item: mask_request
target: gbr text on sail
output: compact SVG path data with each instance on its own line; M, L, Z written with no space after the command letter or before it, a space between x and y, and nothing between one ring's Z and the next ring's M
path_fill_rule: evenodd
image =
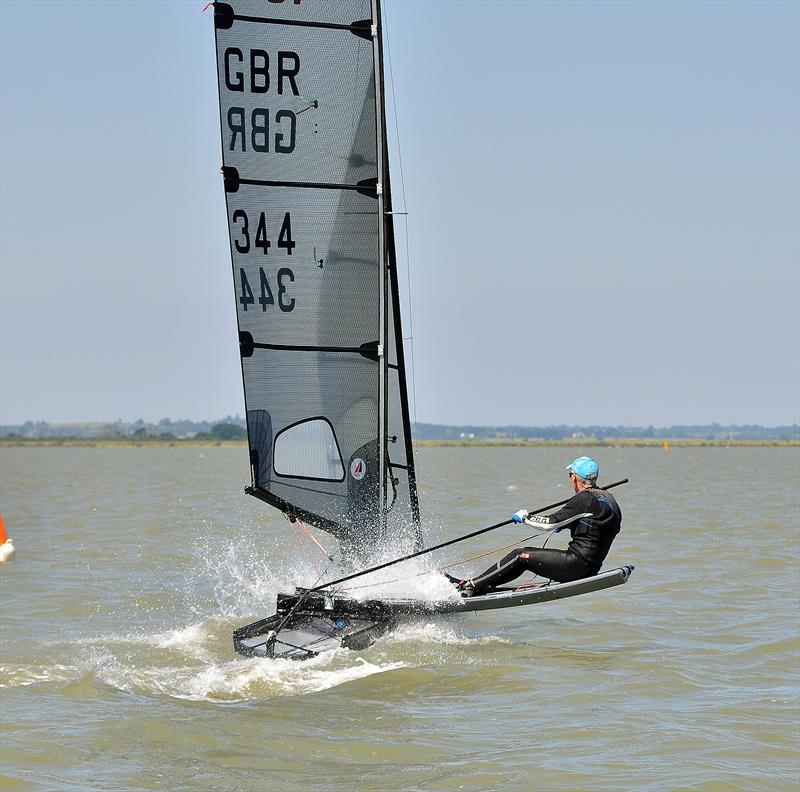
M300 57L296 52L282 49L272 54L262 49L250 49L245 53L238 47L228 47L224 53L224 76L226 88L231 92L253 94L266 100L283 96L300 96L296 79L300 69ZM228 150L247 152L249 146L254 152L287 154L295 151L297 118L295 112L287 108L265 107L255 107L249 110L242 106L230 106L227 112Z

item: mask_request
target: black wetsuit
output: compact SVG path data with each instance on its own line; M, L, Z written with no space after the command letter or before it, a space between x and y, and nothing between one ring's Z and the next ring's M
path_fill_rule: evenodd
M615 537L620 531L622 519L621 509L612 495L605 491L594 487L578 493L565 504L563 508L548 517L533 516L528 519L532 522L550 526L559 524L564 528L569 528L572 537L567 550L528 547L516 549L479 575L472 579L476 593L480 594L510 581L527 571L531 571L546 578L560 582L567 582L594 575L599 571Z

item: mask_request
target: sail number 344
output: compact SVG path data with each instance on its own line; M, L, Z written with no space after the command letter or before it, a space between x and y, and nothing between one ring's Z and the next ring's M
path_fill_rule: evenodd
M241 254L248 254L255 248L260 248L263 254L267 255L272 243L268 235L267 219L265 211L260 213L254 236L251 236L251 224L247 213L240 208L232 213L233 228L238 228L238 235L233 238L234 248ZM295 277L291 268L283 267L278 270L276 278L277 293L277 304L282 312L290 312L294 310L296 301L287 295L288 284L294 283ZM275 247L285 250L287 255L291 255L296 243L292 237L290 212L285 212ZM276 304L276 300L268 277L263 267L259 267L259 282L260 296L258 300L262 311L266 311L268 306ZM238 301L246 312L249 306L255 304L256 299L244 268L240 266L240 277L241 293Z

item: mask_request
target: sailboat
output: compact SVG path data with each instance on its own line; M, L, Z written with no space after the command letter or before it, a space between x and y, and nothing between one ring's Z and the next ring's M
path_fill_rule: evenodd
M394 236L394 219L387 147L380 0L231 0L214 4L223 167L248 435L251 482L244 491L297 521L332 534L338 540L342 562L352 569L367 567L388 552L402 558L423 554L423 544L408 400ZM355 648L366 646L401 620L422 612L454 612L521 605L580 594L626 582L633 567L625 567L572 583L496 591L484 596L427 603L412 599L355 600L342 595L332 582L278 596L277 613L234 632L234 649L246 655L301 659L341 646Z

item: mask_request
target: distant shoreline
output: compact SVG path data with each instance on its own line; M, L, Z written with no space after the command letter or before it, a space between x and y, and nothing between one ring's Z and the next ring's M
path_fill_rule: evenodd
M800 447L800 440L764 439L739 440L735 439L667 438L609 438L605 439L547 439L415 440L416 447L550 447L601 448L628 447L663 448L665 441L670 448L699 447ZM4 437L0 440L0 447L50 448L55 447L99 447L154 448L177 447L207 448L218 447L230 448L247 447L246 440L219 441L204 439L151 439L135 440L127 438L36 438Z

